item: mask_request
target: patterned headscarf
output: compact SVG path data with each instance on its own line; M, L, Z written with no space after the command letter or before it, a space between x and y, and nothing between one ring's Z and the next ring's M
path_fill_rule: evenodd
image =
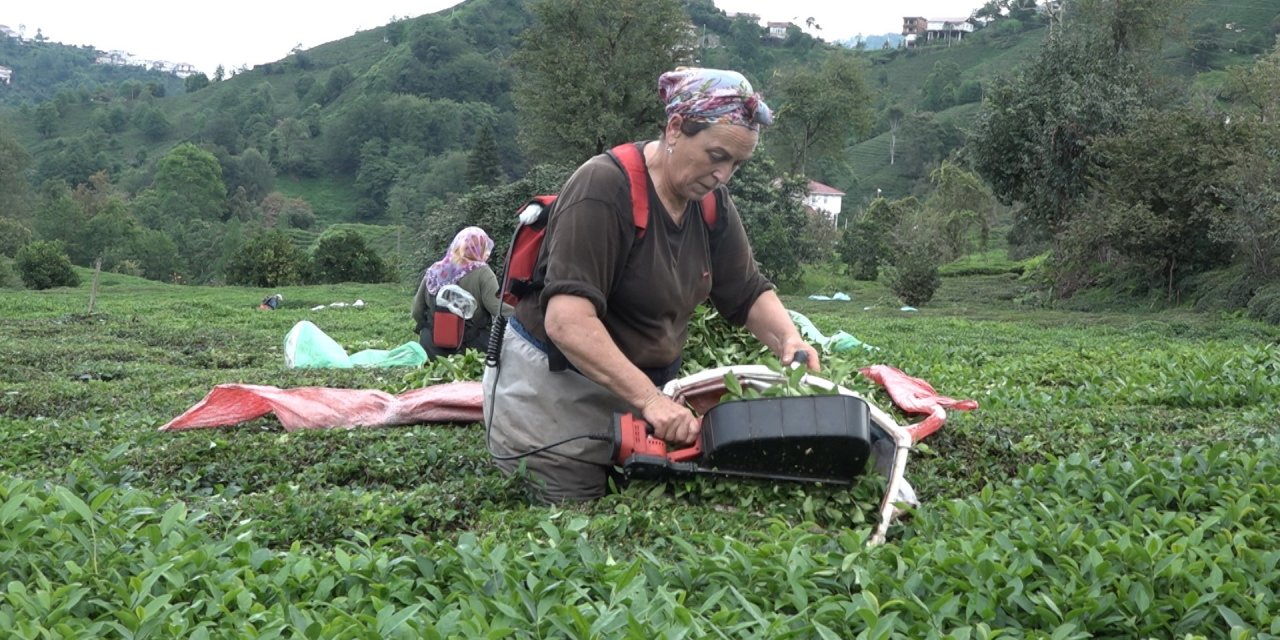
M430 295L435 295L441 288L455 283L469 272L485 264L494 246L494 242L482 228L472 226L463 229L455 236L443 258L430 266L424 274L423 280Z
M659 96L664 104L667 118L678 115L688 119L713 123L722 122L742 125L758 131L761 126L772 124L772 113L759 94L754 92L750 83L739 73L727 70L679 67L675 70L662 74L659 79Z

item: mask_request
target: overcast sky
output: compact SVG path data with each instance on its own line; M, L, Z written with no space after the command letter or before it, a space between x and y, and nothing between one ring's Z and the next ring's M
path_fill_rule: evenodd
M414 17L448 8L458 0L358 0L337 3L270 0L222 0L194 3L153 0L3 0L0 4L0 23L16 30L25 25L26 37L34 37L38 27L48 39L71 45L89 44L101 50L123 50L145 59L190 63L209 75L221 63L227 70L280 60L298 45L309 48L389 23L394 17ZM984 2L980 0L714 0L723 11L756 13L768 21L792 21L802 25L811 16L823 28L815 34L828 40L843 40L860 33L869 35L900 31L904 14L931 17L965 17Z

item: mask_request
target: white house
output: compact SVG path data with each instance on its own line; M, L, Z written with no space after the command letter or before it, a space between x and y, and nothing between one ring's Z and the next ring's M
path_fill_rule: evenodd
M4 66L0 66L0 81L7 85L11 83L12 73L12 69Z
M787 31L791 24L790 22L769 22L767 25L767 36L774 39L785 39L787 35Z
M927 18L915 16L906 16L902 32L909 47L921 39L928 40L962 40L965 34L974 32L974 25L966 18Z
M837 225L841 209L842 199L845 193L827 185L810 180L808 184L808 194L805 199L805 205L814 210L823 213L832 221L833 225Z

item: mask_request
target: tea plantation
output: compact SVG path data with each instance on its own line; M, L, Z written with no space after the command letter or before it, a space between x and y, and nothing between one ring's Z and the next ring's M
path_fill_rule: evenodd
M283 367L282 337L297 320L310 319L347 349L390 348L412 339L408 284L289 287L279 311L258 312L265 290L171 286L104 274L92 314L87 307L92 274L76 289L0 292L0 627L12 638L1088 638L1268 638L1280 637L1280 437L1280 329L1237 318L1175 312L1067 312L1017 306L1009 276L946 278L931 307L905 313L876 285L850 285L851 303L783 297L827 334L841 329L878 348L827 357L823 375L864 392L889 411L888 396L857 374L857 367L884 363L929 381L943 395L980 401L977 412L953 412L946 427L913 450L908 474L923 504L891 528L887 544L867 547L879 487L872 480L851 488L710 479L637 483L593 504L553 507L533 505L519 482L504 479L489 467L480 424L285 432L273 418L232 427L169 433L156 430L222 382L377 389L391 392L479 373L475 356L418 369L292 370ZM753 344L703 317L690 344L690 361L703 366L767 361ZM364 308L311 307L360 299Z

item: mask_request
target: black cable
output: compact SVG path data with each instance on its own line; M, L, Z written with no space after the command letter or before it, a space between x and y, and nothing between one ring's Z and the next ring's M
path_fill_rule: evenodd
M576 440L585 439L607 442L612 442L613 438L611 434L603 433L585 434L574 436L521 453L507 456L501 456L494 453L490 450L491 457L500 460L512 460L519 459L551 449L568 443Z

